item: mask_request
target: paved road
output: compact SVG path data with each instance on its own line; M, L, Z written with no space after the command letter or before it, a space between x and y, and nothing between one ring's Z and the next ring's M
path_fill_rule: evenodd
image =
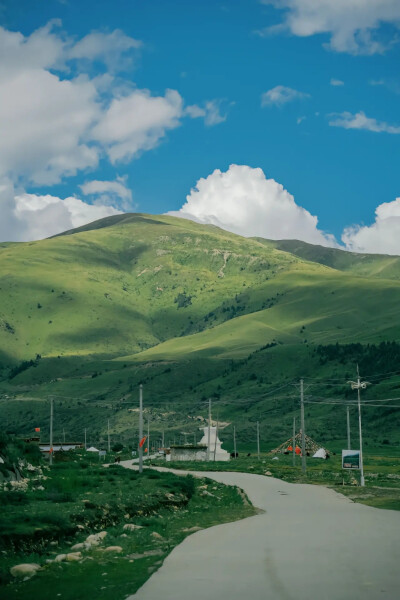
M224 483L239 486L246 491L253 504L267 512L237 522L213 527L196 533L187 538L168 556L163 565L130 600L257 600L400 600L400 512L380 510L353 503L348 499L324 487L286 483L276 479L251 474L204 472L198 474Z

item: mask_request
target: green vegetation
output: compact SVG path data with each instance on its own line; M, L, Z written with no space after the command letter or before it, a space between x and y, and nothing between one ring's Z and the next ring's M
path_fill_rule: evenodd
M330 487L347 496L355 502L359 502L374 507L395 510L400 510L400 456L395 457L391 456L368 455L365 461L364 468L366 487L359 487L359 471L341 470L341 455L332 454L329 460L307 458L307 467L306 476L301 471L301 457L296 457L296 466L293 466L292 455L278 454L280 455L261 454L260 460L255 456L242 456L228 463L224 462L207 463L195 462L181 462L169 463L171 468L193 471L231 471L246 472L273 477L293 483L308 483ZM279 460L274 460L274 456L278 456Z
M161 564L172 549L193 531L220 523L233 521L255 514L255 509L245 502L237 489L203 479L145 470L142 474L117 466L103 467L86 453L72 451L50 469L42 465L31 471L29 478L22 480L23 491L14 489L0 492L2 511L0 517L0 547L2 554L0 573L0 596L6 600L26 600L36 596L46 600L54 599L60 591L66 600L95 597L103 600L123 598L134 593ZM54 562L56 556L74 551L73 545L85 542L88 536L104 530L108 533L99 545L81 549L82 560L74 562ZM37 563L43 567L35 576L27 581L12 578L9 568L20 563ZM131 531L123 528L129 522L141 527ZM119 546L122 550L106 551L109 546Z
M310 403L315 400L355 398L346 381L355 378L357 362L364 377L373 383L362 395L367 400L399 397L400 300L399 257L352 254L293 241L276 242L244 238L219 229L172 217L134 214L113 216L51 239L23 244L3 244L0 250L0 422L3 430L29 436L35 427L42 427L42 438L47 438L50 395L55 399L55 441L62 441L64 428L69 441L82 441L85 426L91 444L105 446L109 420L113 444L120 441L128 450L137 444L137 387L144 383L146 417L150 417L153 441L165 431L169 443L183 431L196 434L207 412L207 400L210 396L221 421L236 424L240 448L254 448L255 423L259 420L264 451L290 436L292 419L298 416L298 392L293 384L304 376L309 398L306 417L308 434L324 443L345 438L345 410L336 405ZM400 445L399 411L397 406L377 406L372 402L362 410L366 444L396 448ZM221 439L232 449L232 426L221 429ZM356 429L356 412L351 409L352 430Z

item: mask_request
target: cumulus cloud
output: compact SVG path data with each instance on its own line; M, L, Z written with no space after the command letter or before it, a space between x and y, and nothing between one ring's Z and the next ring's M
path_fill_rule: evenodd
M212 224L244 236L255 236L272 239L297 239L326 246L336 246L334 238L318 229L318 219L303 208L296 204L293 197L283 186L272 179L267 179L261 169L242 165L231 165L226 173L217 169L206 178L201 178L186 198L186 202L179 211L174 211L167 214L194 220L201 223Z
M275 87L262 94L261 99L261 107L272 106L281 106L290 102L297 100L305 99L310 97L310 95L292 88L280 85Z
M392 202L380 204L375 211L375 222L369 226L362 226L358 225L349 227L345 229L342 236L342 240L348 250L357 252L372 253L380 253L394 255L400 255L400 197Z
M330 82L330 86L331 85L335 87L342 86L344 85L344 82L342 80L331 78Z
M389 24L396 28L400 28L400 4L398 0L261 0L263 4L271 5L278 9L283 10L283 21L279 25L264 29L261 33L265 35L284 31L288 31L296 36L305 37L324 33L330 35L329 49L339 52L345 52L353 54L368 54L383 53L394 40L385 40L382 31L382 26Z
M110 105L92 131L92 137L104 146L112 163L129 160L135 156L141 151L148 150L156 146L160 139L164 137L166 130L175 128L180 125L180 118L183 112L183 99L176 90L167 90L164 96L153 97L148 90L136 90L127 96L113 99Z
M223 114L221 112L221 107L223 100L215 99L210 101L205 102L204 106L194 105L187 106L184 113L188 115L192 118L204 118L204 122L206 126L213 126L226 121L227 117L227 113Z
M132 195L124 180L102 181L93 178L82 185L82 193L90 199L90 203L72 197L61 199L56 196L14 193L14 185L21 191L31 185L50 186L83 171L93 171L105 155L114 164L120 161L126 162L155 147L166 135L168 131L180 126L185 115L183 99L176 90L167 90L164 95L153 95L150 90L134 88L131 80L117 76L117 72L131 65L142 43L118 30L107 33L94 31L79 39L70 37L60 29L60 21L54 20L27 36L0 27L0 132L0 181L1 239L36 239L82 223L126 209L132 209ZM206 125L212 125L225 119L219 109L219 101L209 101L203 107Z
M73 228L81 226L98 219L122 212L113 206L99 204L91 205L75 197L68 197L64 199L50 195L41 195L25 193L26 192L15 194L12 184L3 182L0 186L0 202L2 209L2 218L0 222L0 239L7 241L28 241L42 239Z
M337 113L330 114L329 126L339 127L347 129L355 129L366 130L379 133L384 132L392 134L400 134L400 126L394 126L382 121L377 121L376 119L367 117L364 112L360 111L359 113L353 114L349 112Z
M95 197L94 204L119 206L125 210L132 209L132 191L126 186L127 178L126 176L124 177L119 177L114 181L104 181L96 180L88 181L81 185L79 185L83 195Z

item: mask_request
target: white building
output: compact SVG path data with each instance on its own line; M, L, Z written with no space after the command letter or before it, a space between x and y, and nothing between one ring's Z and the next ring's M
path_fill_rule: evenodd
M221 448L222 443L217 436L217 429L215 426L211 426L209 429L208 426L203 428L204 435L202 439L200 440L199 445L206 446L207 452L209 455L209 460L214 461L230 461L230 454L225 450ZM208 437L210 432L210 438Z

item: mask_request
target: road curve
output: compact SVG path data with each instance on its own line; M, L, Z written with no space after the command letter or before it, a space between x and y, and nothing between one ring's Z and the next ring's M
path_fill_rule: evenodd
M201 472L196 474L227 484L241 486L255 506L264 509L264 513L240 521L217 526L197 532L187 538L171 552L160 569L128 600L234 600L380 600L398 600L400 596L400 512L381 510L354 503L347 498L324 487L286 483L278 479L245 473L221 472Z

